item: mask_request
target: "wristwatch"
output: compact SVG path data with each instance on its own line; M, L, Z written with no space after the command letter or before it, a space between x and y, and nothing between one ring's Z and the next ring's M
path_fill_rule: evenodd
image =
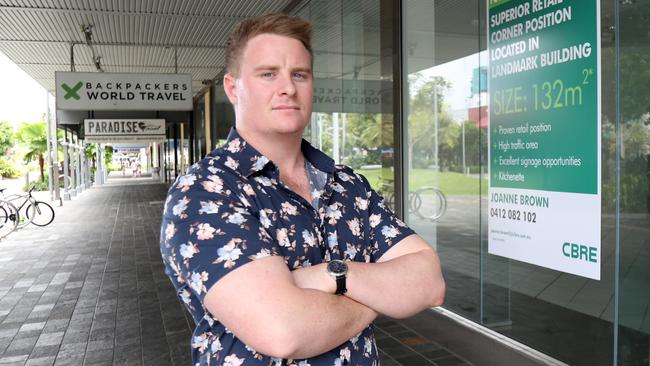
M335 294L339 295L347 292L346 283L346 277L348 269L347 265L344 261L338 260L333 260L328 263L327 267L327 271L330 276L336 280L337 287Z

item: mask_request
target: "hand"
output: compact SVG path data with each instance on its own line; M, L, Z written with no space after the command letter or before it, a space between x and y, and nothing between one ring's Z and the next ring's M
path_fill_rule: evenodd
M332 294L336 293L336 282L327 272L327 263L318 264L306 267L302 267L292 271L291 273L293 277L297 287L307 289L307 288L321 291Z

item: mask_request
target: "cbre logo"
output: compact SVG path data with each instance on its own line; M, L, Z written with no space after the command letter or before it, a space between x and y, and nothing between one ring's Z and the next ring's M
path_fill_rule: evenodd
M598 248L581 244L565 242L562 246L563 255L572 259L579 260L583 260L588 262L597 263L598 261Z
M75 86L71 87L66 84L67 83L62 83L61 88L67 93L64 95L64 99L67 100L71 98L78 100L80 99L78 92L82 86L84 82L79 81Z

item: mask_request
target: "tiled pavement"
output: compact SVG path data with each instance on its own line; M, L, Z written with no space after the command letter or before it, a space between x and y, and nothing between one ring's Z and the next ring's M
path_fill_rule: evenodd
M0 242L0 364L34 365L191 365L189 344L192 320L181 306L168 279L164 274L158 247L159 224L166 186L152 183L149 178L129 180L114 180L112 184L92 188L56 209L56 220L46 228L30 227L14 233ZM431 365L448 366L469 364L431 340L426 339L397 321L382 318L377 320L377 340L383 366L403 365L408 366Z

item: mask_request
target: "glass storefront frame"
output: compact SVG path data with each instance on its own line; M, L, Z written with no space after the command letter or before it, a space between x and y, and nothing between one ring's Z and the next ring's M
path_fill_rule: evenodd
M489 254L487 239L487 180L479 178L486 173L487 139L483 134L488 93L481 91L481 69L489 66L485 52L487 45L487 1L367 0L355 4L353 11L344 10L344 0L329 1L327 17L316 12L319 1L311 0L293 11L297 14L325 24L315 31L328 31L323 48L315 47L316 57L337 68L338 72L319 75L343 84L359 75L366 80L392 80L390 110L382 111L379 123L380 131L390 124L390 141L382 150L389 158L378 165L385 168L375 181L375 187L391 198L395 211L423 233L426 239L439 251L448 282L446 309L569 364L602 365L650 365L650 237L649 228L650 132L648 112L643 110L645 67L650 61L645 49L650 41L644 16L650 13L650 4L630 1L601 0L602 86L602 166L603 188L602 231L603 252L610 258L603 266L601 280L595 281ZM418 90L410 79L428 61L431 68L460 70L469 76L477 68L479 91L467 101L453 102L454 93L472 88L467 81L449 86L440 79L430 95L443 100L429 103L437 106L426 113L437 114L440 125L421 130L413 129L416 110L412 104ZM414 193L425 185L442 188L448 203L446 215L434 223L427 223L408 211ZM191 156L198 161L207 152L203 127L206 111L216 105L198 100L193 116ZM318 147L319 128L334 128L333 113L339 113L339 130L344 125L341 114L351 107L339 102L338 112L316 113L305 137ZM436 152L427 153L424 144L414 150L408 137L421 131L438 140ZM375 74L354 69L368 59L368 54L377 57ZM476 129L456 118L463 109L472 109ZM352 154L368 154L374 151L352 150L339 134L343 159ZM454 44L453 23L474 31L474 36L458 35ZM478 176L473 182L446 181L450 175L442 173L456 173L458 178ZM418 60L423 65L415 66L412 60L423 47L432 53ZM415 150L417 154L418 175L411 170ZM415 6L430 7L430 12L412 11ZM217 117L210 124L233 123ZM452 11L454 7L467 9L462 16ZM409 29L425 37L413 40ZM464 62L464 69L451 66L452 62ZM442 148L445 139L458 142ZM458 263L467 265L465 271L458 271ZM382 190L382 182L390 184L390 189ZM443 121L450 116L456 125ZM469 51L457 50L462 43ZM348 123L359 119L355 116L347 119ZM579 7L577 1L563 0ZM379 44L372 38L379 34Z
M445 307L471 320L570 364L608 365L647 364L647 336L618 324L617 320L623 309L617 303L619 287L618 270L609 264L604 268L602 281L595 281L489 254L487 247L487 224L486 181L478 180L471 189L475 191L474 216L470 224L477 232L468 243L473 247L471 253L460 251L445 253L449 248L444 248L444 232L433 230L430 241L440 252L444 266L456 268L456 261L474 263L471 270L447 285L451 290ZM401 96L401 103L394 104L395 122L393 127L402 144L400 158L396 159L395 166L400 166L395 183L395 199L395 209L413 225L415 219L409 216L410 197L416 188L418 177L409 174L409 125L409 54L413 45L406 35L409 23L407 6L415 1L402 1L394 25L402 30L396 62L402 81L393 96ZM604 250L610 253L619 249L620 241L615 239L622 227L615 210L603 208L603 225L615 230L603 229ZM478 23L474 46L477 54L485 51L487 34L485 17L487 2L473 1ZM612 13L614 6L602 3L603 29L613 27L606 21L615 19ZM458 243L464 232L453 227L446 230L448 246ZM478 160L483 162L487 154L487 139L478 134ZM603 83L611 83L613 78L612 68L603 65ZM489 66L484 57L476 54L473 65L479 69ZM483 117L479 107L486 105L487 95L476 95L479 119ZM603 99L610 99L619 93L620 88L610 88L603 92ZM603 167L603 175L617 176L617 171ZM479 164L478 174L485 174L488 170L484 162ZM617 155L604 153L603 160L618 160ZM595 299L604 304L600 309L590 306ZM605 105L603 115L612 115L612 110ZM449 198L450 211L454 209L453 193ZM614 198L617 202L622 199L620 190ZM445 184L434 179L431 184L436 186ZM540 288L535 292L529 287L534 284ZM442 39L443 46L431 46L439 51L445 46ZM603 58L607 57L607 47L603 47ZM619 149L621 144L617 139L614 143ZM444 168L435 161L432 165ZM610 54L609 64L615 59ZM461 124L462 136L466 134ZM603 140L609 137L603 132Z

